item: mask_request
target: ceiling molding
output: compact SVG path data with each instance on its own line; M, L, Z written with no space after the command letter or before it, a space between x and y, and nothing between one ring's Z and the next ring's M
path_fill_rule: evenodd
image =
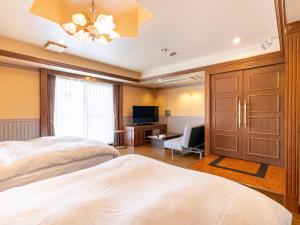
M98 70L88 68L69 64L64 63L46 59L28 55L13 52L5 50L0 49L0 56L16 59L25 61L29 62L38 63L45 65L58 67L82 72L94 74L122 80L135 82L139 82L139 79L132 78L116 74L106 72Z
M234 61L217 64L210 66L209 65L205 70L211 74L221 73L235 71L245 69L249 69L254 68L271 65L283 63L285 63L285 57L282 51L276 52L247 58L238 60L234 60Z
M287 18L286 20L286 15L285 0L274 0L275 4L276 15L278 31L280 43L280 48L283 54L285 54L285 29Z
M252 68L283 63L285 62L285 58L282 51L252 57L216 64L208 66L200 67L187 70L175 72L148 78L140 79L129 78L117 75L113 75L109 74L106 76L121 79L130 81L134 81L138 84L129 84L123 82L111 81L99 78L91 77L93 76L86 76L53 70L47 70L59 75L72 76L77 78L80 77L85 77L82 79L87 79L87 77L91 80L96 80L104 82L123 84L123 85L147 89L154 89L149 87L145 87L139 84L145 81L154 80L160 78L172 77L182 75L198 72L205 71L210 74L220 73ZM90 69L57 62L39 58L11 52L0 50L0 55L8 57L47 65L60 67L74 70L82 72L104 75L102 72ZM300 30L300 22L296 22L288 25L288 29L290 32ZM0 65L4 65L18 68L35 70L32 68L10 64L5 63L1 63ZM167 87L155 88L160 89L182 87L186 85L186 84L179 85L175 85Z
M205 84L203 83L199 83L195 84L182 84L170 86L157 88L152 88L158 91L161 90L171 89L178 88L190 87L195 86L200 86Z
M141 86L140 85L130 84L122 82L120 82L109 80L99 78L90 76L85 76L77 74L65 72L53 70L47 70L49 74L55 75L58 76L62 76L67 77L84 80L93 81L99 82L112 84L116 85L120 85L132 87L138 88L142 89L153 90L153 88Z
M262 55L250 57L248 58L231 61L223 63L216 64L208 66L199 67L191 69L180 71L164 74L152 77L145 78L141 79L141 82L146 81L155 80L155 79L171 77L193 73L202 71L206 71L210 73L211 74L224 72L228 72L242 69L246 69L258 67L267 65L271 65L285 62L285 58L282 52L273 52L275 53L270 53Z
M136 88L150 90L154 90L154 88L152 87L148 87L136 84L123 83L123 86L131 87Z
M122 82L113 81L90 76L82 75L66 72L53 70L47 69L41 69L47 71L47 73L52 75L59 76L67 77L72 78L83 80L93 81L105 83L116 84L122 84Z
M38 72L42 70L46 71L51 74L59 76L69 77L84 80L90 80L104 83L117 84L121 84L124 86L126 86L138 88L142 89L153 90L153 88L151 87L147 87L136 84L132 84L103 79L95 77L77 74L60 71L53 70L49 69L40 68L36 68L28 66L24 66L15 64L9 63L0 62L0 67L6 67L24 70Z
M202 67L199 67L191 69L184 70L175 72L168 73L160 75L153 76L144 78L141 79L141 82L155 80L155 79L171 77L182 75L198 72L205 70L206 66Z
M67 77L84 80L91 81L106 83L112 84L115 85L120 85L137 88L142 89L153 90L153 88L149 87L140 86L140 85L131 84L120 82L103 79L95 77L89 76L85 76L77 74L65 72L52 70L47 70L49 74L50 74L58 76L62 76Z

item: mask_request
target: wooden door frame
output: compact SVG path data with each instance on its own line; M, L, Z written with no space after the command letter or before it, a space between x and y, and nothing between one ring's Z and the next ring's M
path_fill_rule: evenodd
M300 92L298 87L300 74L300 21L299 21L286 25L286 43L285 41L286 49L286 70L285 74L286 90L286 118L285 122L286 128L286 134L285 138L286 146L286 158L285 201L285 206L292 211L299 211L299 168L300 164L299 159L300 143L298 139L300 136Z

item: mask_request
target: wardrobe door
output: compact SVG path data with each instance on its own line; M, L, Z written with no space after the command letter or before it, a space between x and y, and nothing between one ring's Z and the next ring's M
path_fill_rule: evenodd
M211 80L211 100L212 98L211 111L212 115L211 116L212 121L211 122L212 127L211 132L211 153L218 155L227 156L237 158L242 158L243 154L242 147L243 149L242 140L242 128L240 128L241 119L242 113L241 103L243 98L242 94L243 94L242 88L243 84L243 71L238 71L236 72L232 72L220 74L212 75Z
M281 65L274 65L276 66L261 67L261 68L245 70L244 73L244 99L243 103L244 113L243 125L244 141L244 159L254 161L275 165L282 166L284 165L284 67Z

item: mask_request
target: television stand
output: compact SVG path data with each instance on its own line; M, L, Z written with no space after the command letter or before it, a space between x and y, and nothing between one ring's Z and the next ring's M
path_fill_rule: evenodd
M137 126L143 126L154 125L156 124L152 123L148 122L149 123L140 123L134 124Z
M126 132L125 137L125 141L128 146L137 146L150 143L151 141L150 136L162 134L166 134L167 132L167 124L156 124L148 125L142 124L144 125L138 125L126 126L125 128Z

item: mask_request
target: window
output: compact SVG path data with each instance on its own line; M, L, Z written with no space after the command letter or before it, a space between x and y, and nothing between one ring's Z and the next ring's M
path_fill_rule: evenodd
M102 83L62 77L56 77L55 98L54 119L55 135L58 136L76 136L85 137L101 141L105 143L113 143L114 121L113 98L113 85Z

